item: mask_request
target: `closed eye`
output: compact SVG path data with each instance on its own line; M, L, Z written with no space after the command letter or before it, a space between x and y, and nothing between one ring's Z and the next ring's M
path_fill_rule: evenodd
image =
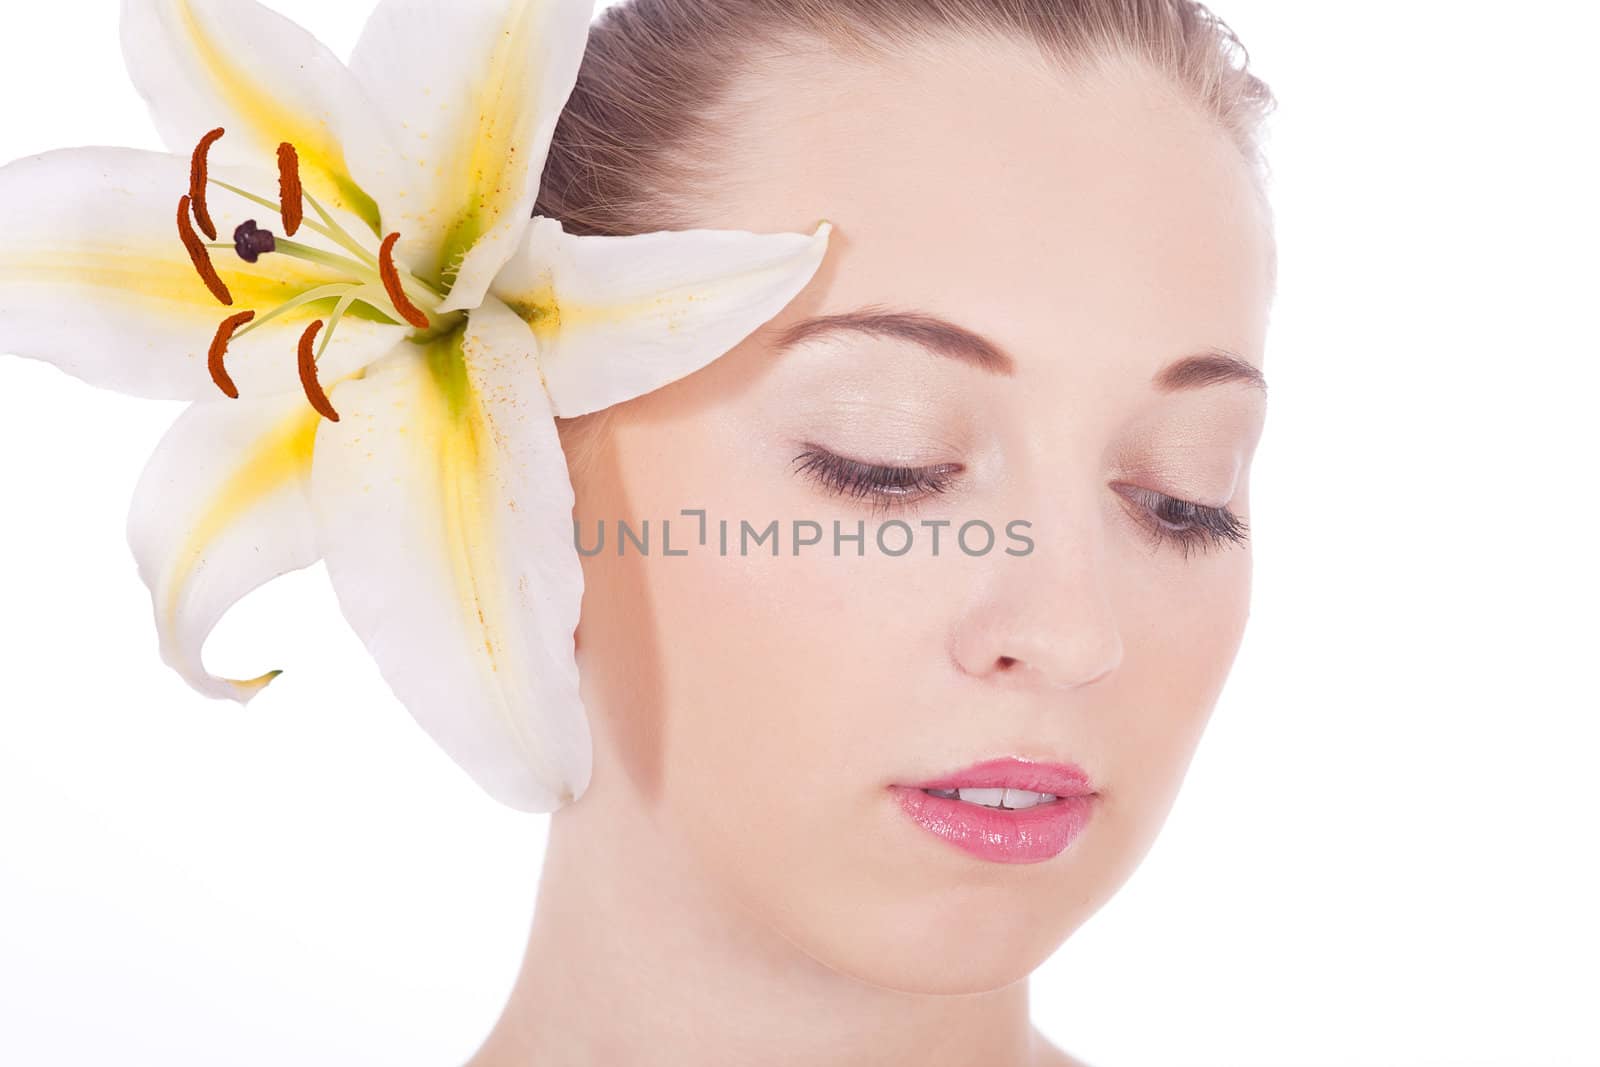
M1228 547L1245 544L1249 541L1248 523L1227 508L1207 506L1138 487L1116 486L1117 491L1133 503L1135 518L1150 535L1153 546L1173 545L1181 549L1186 559L1194 549L1203 552L1213 547Z
M908 509L951 488L965 468L955 463L918 467L874 463L846 457L811 444L792 460L797 471L832 493L849 499L869 501L875 510ZM1134 517L1149 534L1153 547L1176 546L1186 559L1194 552L1245 544L1249 539L1249 523L1225 507L1212 507L1139 487L1118 485L1115 489L1133 504Z
M942 464L920 467L880 464L845 457L814 445L808 447L793 459L797 473L806 476L830 492L849 499L870 501L875 510L903 509L947 491L964 468L959 464Z

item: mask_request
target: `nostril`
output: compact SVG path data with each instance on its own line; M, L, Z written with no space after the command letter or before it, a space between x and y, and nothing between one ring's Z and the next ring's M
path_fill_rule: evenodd
M1009 669L1017 662L1014 657L1006 656L1001 656L998 661L1002 669Z

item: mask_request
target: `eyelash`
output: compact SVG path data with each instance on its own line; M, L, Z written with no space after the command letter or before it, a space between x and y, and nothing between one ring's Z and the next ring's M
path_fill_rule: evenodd
M876 465L843 457L821 448L810 447L795 457L796 472L807 476L831 492L855 500L873 497L874 510L905 510L948 490L962 469L958 464L917 467ZM1142 523L1156 547L1171 543L1181 549L1186 560L1192 551L1247 543L1249 524L1226 507L1214 508L1148 490L1129 487L1123 493L1134 498Z
M1170 542L1182 550L1185 560L1195 549L1204 552L1210 548L1245 544L1249 539L1249 524L1226 507L1216 508L1195 503L1148 490L1130 487L1123 491L1125 495L1133 497L1142 523L1156 548Z
M913 467L877 465L846 458L820 448L810 447L795 458L796 472L805 475L835 494L857 500L872 497L874 510L913 510L919 503L948 490L962 469L959 464L942 464L930 467Z

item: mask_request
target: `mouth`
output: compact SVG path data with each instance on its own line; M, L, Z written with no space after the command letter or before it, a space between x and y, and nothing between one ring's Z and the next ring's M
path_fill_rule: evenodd
M904 784L898 788L918 790L928 795L1001 810L1021 810L1096 793L1085 770L1072 763L1035 761L1016 757L1001 757L980 762L936 778Z
M1029 790L998 787L978 787L953 789L924 788L919 790L927 795L955 800L974 805L999 810L1024 810L1044 805L1061 803L1061 798L1054 794Z
M1038 863L1060 854L1083 832L1099 805L1100 794L1084 772L1074 765L1005 758L977 764L939 779L889 787L904 814L924 830L978 859L1002 863Z

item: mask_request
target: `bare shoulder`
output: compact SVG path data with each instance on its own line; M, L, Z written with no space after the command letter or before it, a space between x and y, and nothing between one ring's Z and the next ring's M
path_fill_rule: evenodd
M1034 1034L1034 1055L1032 1067L1092 1067L1089 1064L1072 1056L1054 1045L1036 1030Z

